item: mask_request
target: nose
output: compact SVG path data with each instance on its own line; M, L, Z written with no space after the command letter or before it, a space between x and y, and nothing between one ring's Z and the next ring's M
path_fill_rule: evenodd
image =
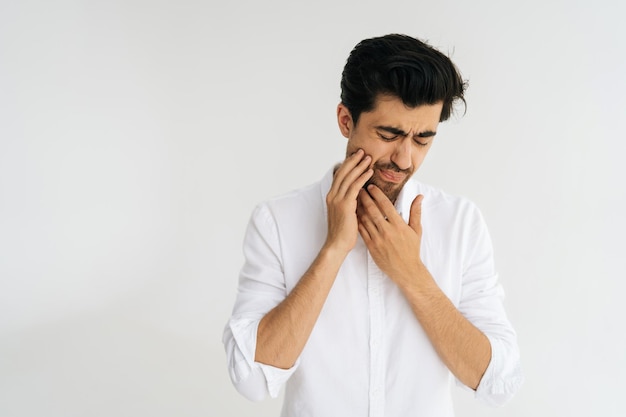
M412 163L411 157L411 153L412 147L410 138L406 137L396 142L396 146L392 155L391 154L391 159L400 169L404 170L410 168Z

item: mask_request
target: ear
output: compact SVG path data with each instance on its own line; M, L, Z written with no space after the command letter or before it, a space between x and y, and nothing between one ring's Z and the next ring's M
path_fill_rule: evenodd
M354 127L352 117L350 112L346 106L342 103L339 103L337 107L337 119L339 128L341 132L344 137L349 138L352 131Z

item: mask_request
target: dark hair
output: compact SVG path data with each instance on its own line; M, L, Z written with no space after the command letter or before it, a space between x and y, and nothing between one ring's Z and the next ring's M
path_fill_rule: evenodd
M441 101L443 105L440 121L449 119L454 102L460 100L465 106L464 92L467 85L458 70L448 57L424 42L406 35L390 34L384 36L364 40L357 44L348 57L341 79L341 100L351 113L355 125L361 113L373 110L378 94L387 94L399 97L409 108L425 104L434 104Z

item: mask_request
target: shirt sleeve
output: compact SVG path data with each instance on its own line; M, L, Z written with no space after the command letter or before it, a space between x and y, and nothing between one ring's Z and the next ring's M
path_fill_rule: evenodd
M280 244L275 222L267 206L262 205L255 208L246 231L243 249L245 261L240 273L237 296L232 315L224 330L223 341L226 352L229 375L236 389L247 398L253 401L260 401L269 395L274 398L278 396L280 389L298 367L299 360L289 369L283 369L255 362L255 357L258 325L262 317L286 297L286 287L280 259Z
M492 243L486 225L478 209L474 208L472 216L471 229L466 237L468 250L464 264L462 293L459 308L460 312L487 336L491 346L491 360L475 392L475 397L492 406L499 406L508 401L519 389L523 381L523 376L520 364L520 356L516 334L506 315L503 303L505 295L494 268Z

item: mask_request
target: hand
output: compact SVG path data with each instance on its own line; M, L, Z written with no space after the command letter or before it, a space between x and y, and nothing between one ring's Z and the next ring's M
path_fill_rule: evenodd
M372 175L374 171L370 168L371 157L366 155L363 150L359 149L345 160L335 172L332 185L327 195L326 200L328 211L328 234L325 246L334 247L346 254L353 249L356 244L358 233L358 223L356 214L358 193Z
M361 190L358 197L359 203L357 213L359 224L359 231L374 260L380 269L384 272L402 288L404 284L431 276L426 271L420 257L422 229L421 224L421 203L424 195L418 195L412 202L410 213L409 224L406 224L386 195L376 185L369 185L367 191Z

